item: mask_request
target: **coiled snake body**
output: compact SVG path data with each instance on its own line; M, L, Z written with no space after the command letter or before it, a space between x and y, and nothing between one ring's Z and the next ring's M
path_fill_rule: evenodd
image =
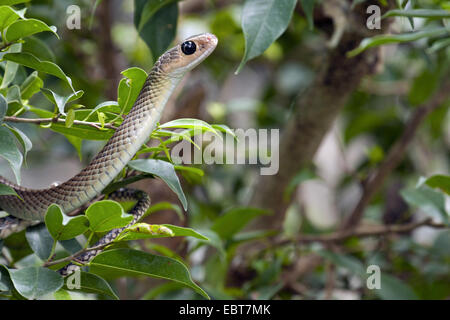
M87 203L99 195L102 191L128 163L147 140L159 120L166 103L175 88L186 72L192 69L207 57L215 48L217 44L217 39L214 35L207 33L188 38L181 44L169 50L160 57L152 69L132 109L112 137L89 165L78 174L69 180L59 185L47 189L37 190L25 188L12 183L0 176L0 182L13 188L19 196L0 196L0 208L12 215L0 220L0 239L24 226L29 225L33 221L43 221L48 207L53 203L58 204L67 214ZM132 198L138 201L130 213L135 214L134 223L141 217L150 204L149 196L140 191L122 191L111 193L110 199ZM113 230L100 241L111 241L121 230ZM77 259L86 262L96 254L91 253Z

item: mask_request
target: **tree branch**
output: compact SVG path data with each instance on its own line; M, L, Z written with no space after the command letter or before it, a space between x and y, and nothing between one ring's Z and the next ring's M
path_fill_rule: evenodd
M55 118L20 118L12 116L6 116L2 119L6 122L23 123L43 124L54 123L65 123L66 121L65 119ZM101 128L102 124L98 123L83 121L78 120L74 120L73 124L77 125L81 125L90 126L95 128L99 130L103 129ZM115 130L117 129L117 127L111 124L104 124L104 126L103 127Z
M332 243L340 242L352 237L362 238L376 236L382 236L390 234L399 234L409 232L418 228L425 226L431 227L437 229L449 229L449 225L433 222L432 218L429 218L422 221L409 223L410 224L388 225L366 226L361 226L357 228L345 230L323 235L300 235L293 239L280 239L275 241L274 245L283 245L293 243L309 243L313 242Z
M403 158L407 148L413 139L422 122L426 119L427 115L442 105L448 98L450 90L450 81L446 80L440 87L431 99L427 104L416 109L415 110L408 121L402 134L390 149L386 157L379 167L373 172L369 176L363 184L363 193L359 201L352 212L343 224L342 229L354 228L361 220L365 209L372 198L380 188L386 178L392 171L400 163Z
M310 164L325 135L330 129L339 113L346 103L350 95L360 84L364 76L375 73L381 61L380 48L368 50L352 58L347 58L347 52L356 47L365 36L386 33L391 20L383 21L382 30L368 30L363 27L367 18L366 9L371 1L358 5L354 9L342 10L342 6L350 6L350 2L344 1L333 1L339 5L333 7L337 16L342 15L349 23L336 46L330 50L321 63L322 68L318 73L314 82L305 92L301 93L295 107L295 111L290 118L283 132L279 147L279 171L277 175L267 176L260 176L256 184L251 202L251 206L262 208L273 211L274 215L266 215L259 218L253 225L254 229L269 227L280 228L284 214L290 202L283 200L283 194L291 179L302 168ZM327 1L320 7L324 12L324 5L333 5Z

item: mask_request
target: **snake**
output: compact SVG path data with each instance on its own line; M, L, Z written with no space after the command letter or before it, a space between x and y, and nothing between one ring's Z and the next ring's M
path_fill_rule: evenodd
M9 215L0 219L0 239L19 231L34 223L43 222L48 208L52 204L59 205L63 212L69 213L87 204L100 195L105 188L110 184L149 139L157 125L167 102L186 73L194 68L210 55L217 46L218 40L214 34L204 33L190 37L161 55L153 65L133 106L120 125L98 154L91 160L89 164L76 175L65 182L45 189L31 189L17 185L0 176L0 183L13 188L17 195L0 195L0 210L6 211ZM128 189L120 189L110 194L109 198L115 200L136 200L136 204L129 213L133 215L133 219L127 227L139 220L150 206L150 197L144 191ZM96 246L110 243L116 238L123 228L112 230L97 242ZM77 262L86 263L99 253L99 249L86 252L81 256L76 258ZM69 273L69 266L60 273Z

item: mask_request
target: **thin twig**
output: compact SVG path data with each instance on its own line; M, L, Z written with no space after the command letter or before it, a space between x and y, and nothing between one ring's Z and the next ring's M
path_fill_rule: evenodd
M65 123L66 121L65 119L55 118L22 118L11 116L5 116L2 120L6 122L25 123L42 124L55 123ZM102 124L98 123L84 121L78 120L74 120L73 124L78 125L84 125L93 127L97 129L101 130L101 128ZM111 124L104 124L103 127L115 130L117 129L117 127Z
M73 260L76 260L76 257L84 253L95 250L99 250L102 249L111 244L112 243L106 243L96 246L82 249L75 253L71 255L64 258L58 259L59 260L48 261L43 264L43 267L47 267L58 264L66 262L69 262Z
M370 174L364 183L362 196L352 212L343 224L342 227L343 230L356 227L362 218L365 209L370 202L372 198L380 188L387 177L399 164L403 158L407 148L413 139L418 129L422 123L430 113L442 105L446 100L450 91L450 81L446 81L441 86L430 101L426 105L416 108L412 115L408 121L402 134L390 149L384 160L376 170Z
M275 245L282 245L292 243L309 243L313 242L332 243L339 242L347 239L353 237L361 238L375 236L379 236L391 234L399 234L411 231L423 226L431 227L437 229L446 229L450 228L448 225L434 222L431 218L429 218L422 221L399 225L387 225L365 226L361 226L354 229L350 229L322 235L300 235L293 239L279 239L275 241Z

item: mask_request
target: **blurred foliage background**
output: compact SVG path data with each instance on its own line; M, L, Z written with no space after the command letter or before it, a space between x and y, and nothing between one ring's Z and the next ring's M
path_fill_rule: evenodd
M57 27L59 39L50 33L33 35L36 52L42 60L55 61L72 80L74 88L85 92L75 103L92 108L100 102L117 99L117 89L124 69L135 66L149 71L154 61L168 46L194 34L210 31L220 39L217 49L208 59L186 77L169 103L160 123L179 118L196 118L234 128L280 128L282 141L290 139L292 156L281 148L281 172L292 164L293 171L262 179L256 165L202 165L203 177L183 171L182 184L190 206L182 220L174 210L163 210L147 218L151 223L169 223L191 227L210 238L207 246L192 238L139 241L140 249L186 261L195 282L216 299L445 299L450 297L450 234L448 230L450 151L449 76L450 48L449 33L433 34L433 29L448 27L449 2L436 0L396 1L296 1L287 28L262 54L251 60L236 74L247 47L242 25L244 0L207 0L167 1L139 31L140 10L146 1L34 0L19 6L27 7L27 16ZM88 164L103 142L84 139L79 158L76 149L63 135L29 124L16 124L33 142L23 174L23 185L46 188L53 181L63 181ZM176 283L152 279L123 278L112 282L113 288L122 299L196 299L200 296ZM303 134L308 141L317 141L317 147L302 146L302 141L290 137L288 127L298 113L307 118L310 111L298 105L311 94L312 87L329 99L324 111L340 104L320 133L315 134L316 122ZM153 179L137 182L136 186L148 192L155 203L167 201L179 205L177 198L165 184ZM365 10L369 4L377 4L383 12L400 9L412 14L382 19L382 30L368 30L364 22L371 15ZM395 34L425 33L416 39L383 40L352 58L347 53L361 45L360 40L389 32ZM378 265L382 271L381 289L369 290L366 285L368 265ZM81 29L66 28L67 8L74 3L81 8ZM355 225L346 223L368 189L369 184L374 190L362 207L362 214ZM50 77L45 79L45 86L61 94L71 91L61 80ZM32 97L30 104L49 110L55 107L40 93ZM26 78L27 70L21 68L13 82L20 84ZM13 177L5 162L0 162L2 176ZM311 159L298 159L294 149L303 149ZM406 226L403 233L391 232L388 225ZM436 184L425 179L439 174L444 182ZM255 193L274 202L269 205L255 197ZM371 185L370 178L381 173L381 180ZM327 236L341 233L346 236L329 240ZM418 123L415 128L409 121L416 116ZM425 220L429 227L414 225ZM329 87L337 88L333 96Z

